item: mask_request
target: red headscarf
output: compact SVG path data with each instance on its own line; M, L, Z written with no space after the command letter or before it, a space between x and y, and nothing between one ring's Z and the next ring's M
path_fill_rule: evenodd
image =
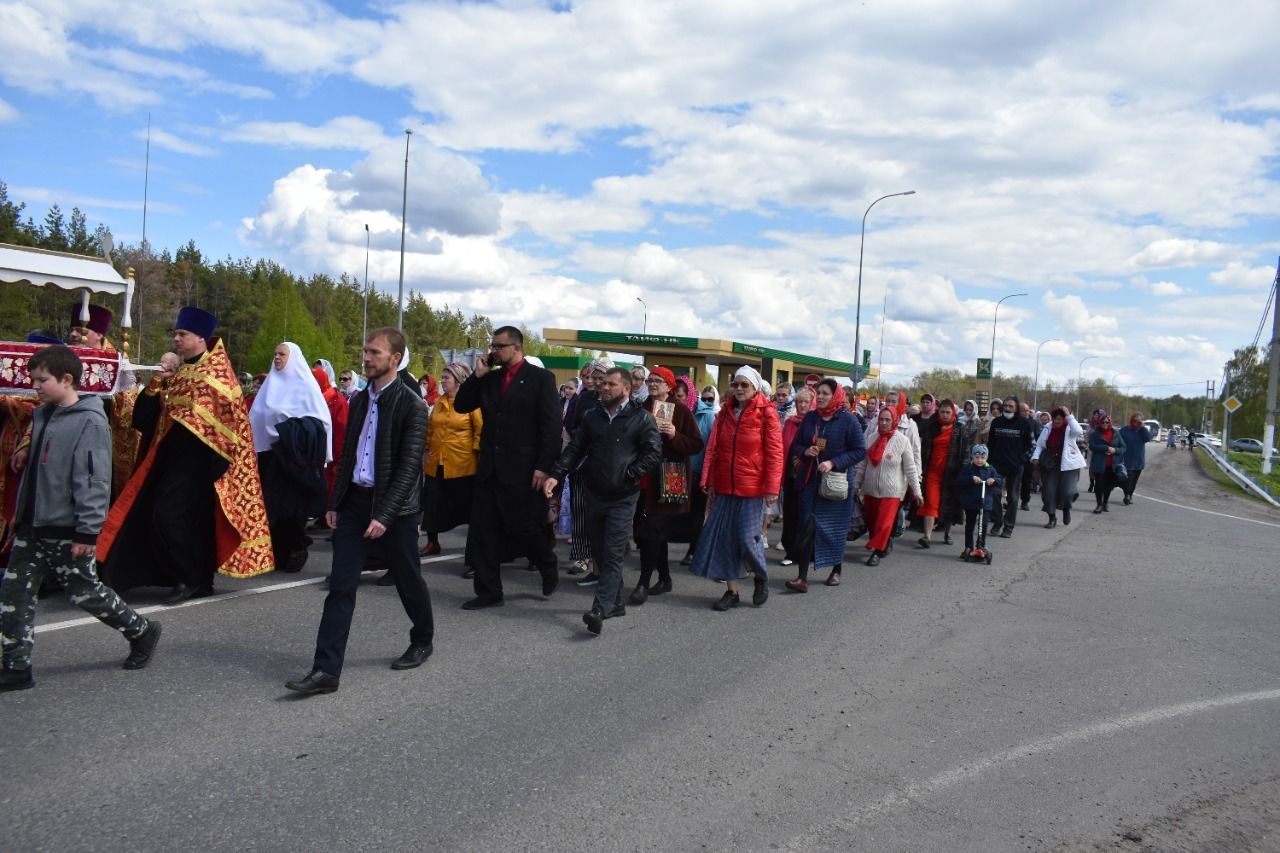
M827 406L820 409L816 409L821 418L827 418L832 416L841 409L847 408L848 404L847 395L842 385L835 383L835 390L831 400Z
M327 374L323 368L317 367L311 370L312 374L315 378L323 392L328 392L332 387Z
M434 406L439 398L439 393L437 381L430 373L424 373L419 379L419 386L426 386L425 400L429 406Z
M897 428L897 420L891 420L887 430L877 415L877 426L878 436L867 451L867 457L871 463L878 466L882 461L887 445Z

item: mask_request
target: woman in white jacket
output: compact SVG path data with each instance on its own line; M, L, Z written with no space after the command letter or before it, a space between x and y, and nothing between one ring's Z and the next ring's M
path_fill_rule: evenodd
M877 565L890 549L890 537L901 501L909 490L916 502L922 502L919 468L912 445L907 435L897 429L898 413L892 409L884 409L877 415L876 436L868 443L867 456L857 465L855 487L862 503L864 520L868 530L868 549L871 553L865 563L870 566Z
M1048 515L1047 529L1057 526L1057 510L1061 510L1064 524L1070 524L1072 504L1077 497L1079 476L1086 463L1077 443L1084 431L1066 406L1060 405L1052 410L1050 423L1044 426L1038 438L1031 460L1032 464L1039 465L1044 512Z

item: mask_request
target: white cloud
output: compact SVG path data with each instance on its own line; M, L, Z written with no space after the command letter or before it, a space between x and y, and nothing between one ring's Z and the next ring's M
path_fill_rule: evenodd
M1264 266L1250 267L1240 262L1232 261L1224 268L1209 274L1210 281L1216 284L1235 289L1251 289L1256 290L1268 287L1274 280L1277 273L1276 267Z
M1057 297L1051 289L1042 296L1042 303L1063 327L1072 332L1086 335L1117 331L1119 323L1115 317L1092 314L1080 296L1073 294Z
M293 148L371 150L386 140L382 128L377 123L361 117L348 115L336 117L318 126L307 125L299 122L279 122L261 121L247 122L226 132L224 136L227 140Z
M1221 243L1209 241L1178 239L1160 239L1149 244L1129 260L1130 267L1139 268L1156 268L1176 266L1194 266L1223 260L1237 251L1231 247Z
M184 139L172 133L153 126L149 131L145 128L141 128L134 132L134 137L141 140L147 139L149 133L151 145L181 154L202 157L212 157L218 153L214 148Z
M2 99L0 99L0 123L6 123L16 121L19 115L17 110L10 104Z
M1187 291L1176 283L1165 281L1149 283L1148 288L1151 294L1157 296L1173 296L1182 294Z

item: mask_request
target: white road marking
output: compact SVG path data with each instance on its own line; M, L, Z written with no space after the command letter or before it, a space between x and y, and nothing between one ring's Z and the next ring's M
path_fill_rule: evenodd
M1280 523L1271 522L1228 514L1185 505L1143 494L1135 494L1134 497L1143 499L1195 512L1272 527L1280 528Z
M1271 689L1165 706L1128 716L1109 719L1057 735L1034 740L944 772L921 782L910 784L824 826L795 837L782 846L782 850L805 850L820 847L822 842L820 836L847 831L876 815L906 806L972 779L989 771L1025 758L1046 754L1100 737L1107 737L1178 718L1250 703L1280 699L1280 689Z
M144 615L158 612L169 611L233 600L249 596L319 584L324 581L326 577L316 577L249 588L199 599L190 600L174 605L157 605L135 608L136 612ZM100 621L93 617L82 617L73 619L35 626L35 634L94 624ZM421 558L419 563L432 563L457 559L460 554L443 554L438 556Z

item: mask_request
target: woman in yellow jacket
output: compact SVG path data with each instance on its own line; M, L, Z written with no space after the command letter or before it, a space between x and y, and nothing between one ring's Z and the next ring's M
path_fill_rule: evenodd
M423 556L440 554L439 534L469 522L474 481L477 470L482 422L480 410L463 415L454 409L454 397L460 385L471 373L471 368L456 361L445 368L440 377L440 396L434 407L430 418L424 467L423 524L429 540L420 552Z

